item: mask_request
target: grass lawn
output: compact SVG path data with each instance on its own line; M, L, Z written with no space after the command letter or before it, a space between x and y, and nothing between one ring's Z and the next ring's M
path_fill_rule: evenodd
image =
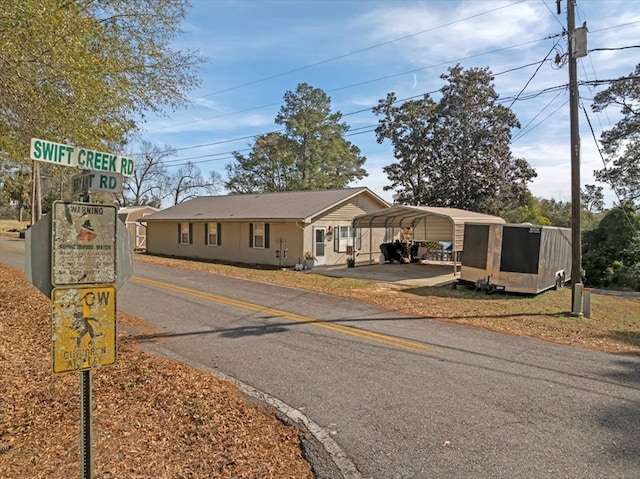
M10 219L0 219L0 232L11 232L18 231L30 224L30 218L25 221L21 221Z

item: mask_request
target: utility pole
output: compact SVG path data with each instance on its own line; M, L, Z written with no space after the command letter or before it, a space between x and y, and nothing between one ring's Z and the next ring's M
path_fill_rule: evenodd
M571 275L572 295L571 316L582 316L582 265L581 242L581 215L580 148L579 121L579 95L577 83L576 52L575 6L577 0L567 0L568 57L570 105L570 132L571 154L571 206L572 228L572 262ZM558 14L560 10L560 0L557 0Z

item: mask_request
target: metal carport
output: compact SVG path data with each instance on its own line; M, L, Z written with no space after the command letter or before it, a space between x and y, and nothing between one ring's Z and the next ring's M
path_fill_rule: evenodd
M438 207L397 205L374 212L357 216L352 220L353 232L358 228L368 228L371 239L373 228L396 228L411 227L413 231L413 241L440 241L451 242L454 261L454 273L456 272L457 258L463 249L465 223L504 224L505 220L499 217L456 208ZM369 250L370 256L373 259L373 251ZM374 261L370 258L370 264Z

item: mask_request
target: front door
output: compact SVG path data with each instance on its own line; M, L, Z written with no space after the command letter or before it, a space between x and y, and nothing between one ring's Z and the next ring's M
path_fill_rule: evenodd
M314 246L313 244L315 260L315 265L326 265L326 227L314 227L313 232Z

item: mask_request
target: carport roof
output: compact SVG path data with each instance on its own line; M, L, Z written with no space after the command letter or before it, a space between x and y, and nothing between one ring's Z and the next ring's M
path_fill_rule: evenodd
M454 208L418 206L413 206L397 205L374 212L357 216L353 220L353 227L360 227L381 228L388 227L412 227L427 216L431 215L449 218L450 221L456 225L462 225L466 223L498 223L502 224L506 221L500 217Z

